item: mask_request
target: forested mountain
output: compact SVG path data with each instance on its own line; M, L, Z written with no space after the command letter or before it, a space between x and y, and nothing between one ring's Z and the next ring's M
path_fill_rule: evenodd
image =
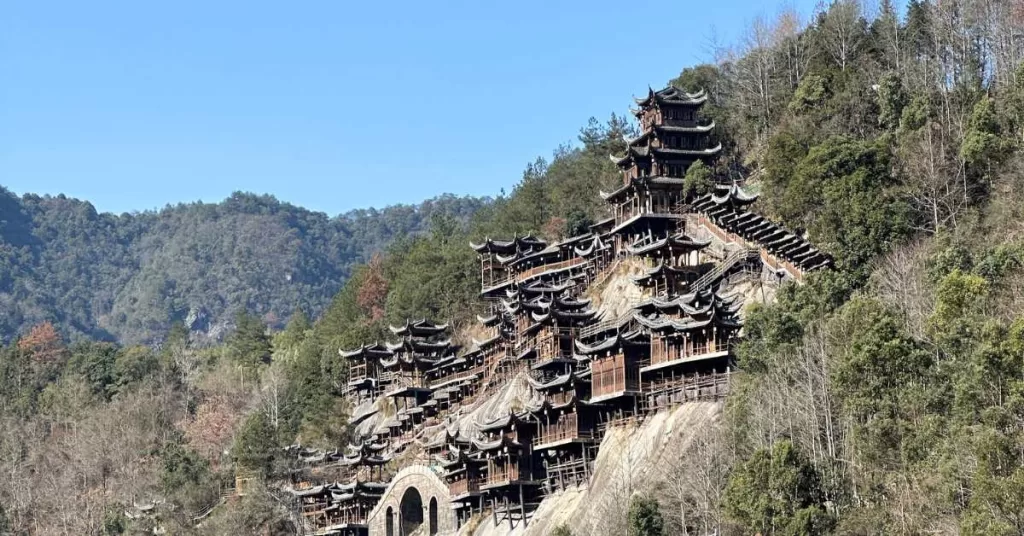
M89 202L60 196L14 195L0 187L0 339L8 340L43 320L53 321L68 337L150 344L162 340L172 322L184 321L192 331L218 339L237 312L246 311L264 318L269 325L280 327L297 307L318 315L348 277L354 265L367 261L396 237L424 232L434 214L446 213L464 221L488 200L443 196L418 204L352 211L333 218L281 202L272 197L237 193L220 203L179 204L156 211L117 215L97 212Z

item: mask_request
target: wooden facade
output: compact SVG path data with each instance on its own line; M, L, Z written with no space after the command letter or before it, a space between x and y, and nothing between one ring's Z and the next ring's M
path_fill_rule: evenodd
M390 328L395 341L340 353L348 362L348 393L358 402L385 396L393 398L396 413L375 416L373 410L352 419L374 425L341 459L356 474L385 480L383 466L419 441L421 462L441 466L457 519L463 523L489 509L492 523L529 523L529 511L545 494L588 482L604 429L623 417L634 418L691 400L717 400L728 392L733 343L740 328L738 303L717 293L729 270L717 270L718 256L704 249L713 242L760 249L760 256L739 256L734 262L758 262L765 270L798 280L808 271L828 267L829 259L801 238L747 210L755 198L733 185L718 185L711 194L695 198L683 189L683 178L694 161L711 163L721 149L714 136L714 123L703 119L704 92L690 93L669 87L637 100L638 136L626 140L626 154L612 158L621 171L622 184L612 192L601 192L610 216L590 227L590 233L551 242L530 235L470 244L480 259L481 297L488 309L473 332L476 339L462 347L452 344L447 325L418 320ZM648 270L633 279L647 299L619 317L600 316L583 296L590 284L607 280L622 257L643 258ZM357 526L373 505L374 494L296 492L300 508L318 534L339 534L330 527ZM461 409L473 409L511 382L524 377L539 397L493 422L463 422L449 430L450 417Z

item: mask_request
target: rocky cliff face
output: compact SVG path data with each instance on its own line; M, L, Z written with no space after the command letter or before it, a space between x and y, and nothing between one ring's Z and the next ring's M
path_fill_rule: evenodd
M547 496L526 523L518 523L511 527L506 523L496 525L486 518L476 526L465 526L459 535L488 536L540 536L548 534L561 525L570 526L575 536L625 534L629 499L636 493L658 493L671 503L673 495L679 496L698 489L699 484L686 478L687 471L707 462L700 457L701 447L716 433L723 406L722 402L691 402L656 414L642 421L634 421L609 429L601 443L592 478L588 484L561 491Z

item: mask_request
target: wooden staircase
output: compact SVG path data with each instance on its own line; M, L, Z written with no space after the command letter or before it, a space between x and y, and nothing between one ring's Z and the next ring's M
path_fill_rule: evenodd
M743 263L749 262L754 259L759 258L759 250L754 248L743 248L735 251L728 255L722 262L717 264L713 269L703 275L688 286L687 292L700 292L706 289L722 278L733 268Z

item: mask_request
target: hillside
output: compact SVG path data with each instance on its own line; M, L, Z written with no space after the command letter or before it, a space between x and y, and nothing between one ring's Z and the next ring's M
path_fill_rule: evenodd
M180 204L157 211L117 215L98 212L85 200L27 194L20 199L0 187L0 340L9 340L45 319L53 322L72 339L116 340L126 344L159 342L173 322L185 322L199 337L219 338L230 327L237 312L246 311L264 318L269 325L280 328L296 308L318 316L344 283L355 265L366 261L397 238L426 231L434 214L450 214L463 223L488 200L442 196L419 204L353 211L333 217L280 202L272 197L238 193L219 203Z

